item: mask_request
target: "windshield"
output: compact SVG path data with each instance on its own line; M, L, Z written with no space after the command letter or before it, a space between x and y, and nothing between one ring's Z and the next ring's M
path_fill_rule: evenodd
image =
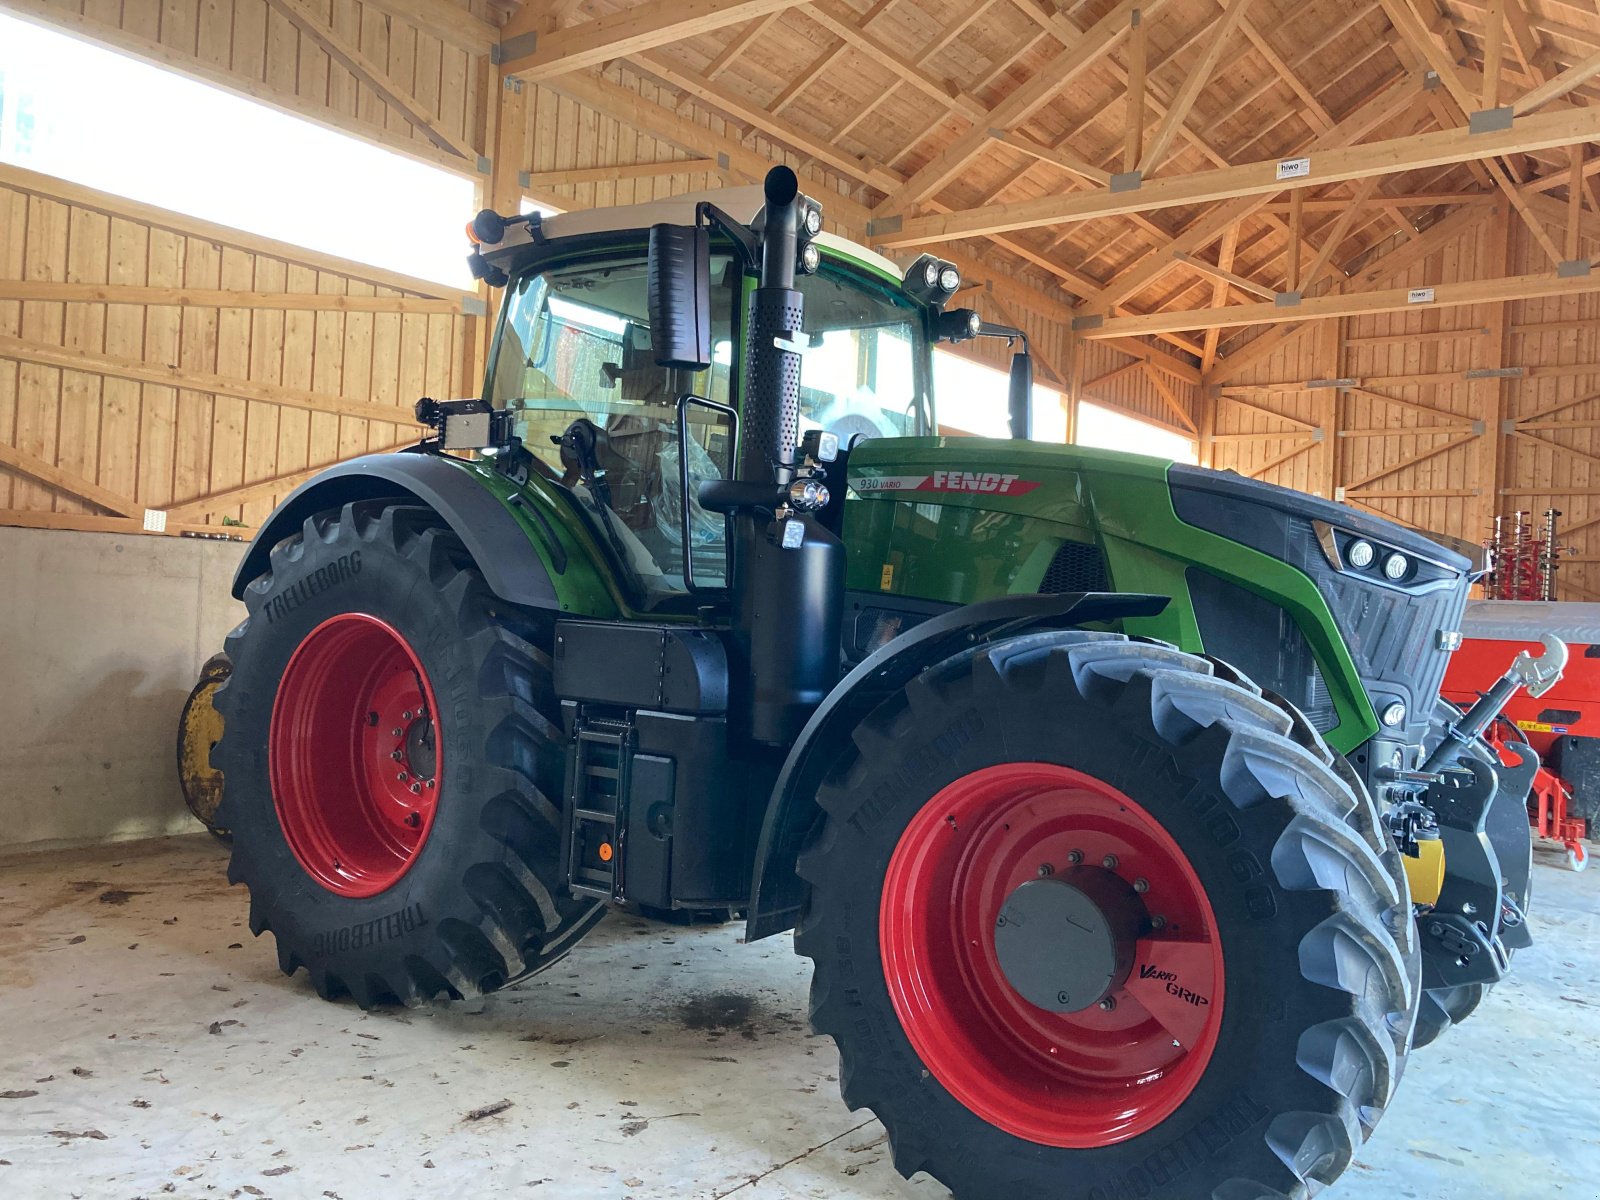
M838 434L846 445L852 437L917 436L931 427L926 383L921 377L919 340L924 336L921 315L904 297L827 266L821 273L800 278L796 284L805 297L806 339L802 346L801 393L801 429L820 427Z

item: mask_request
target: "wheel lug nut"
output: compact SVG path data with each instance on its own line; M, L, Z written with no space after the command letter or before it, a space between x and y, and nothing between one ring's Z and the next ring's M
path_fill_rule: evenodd
M399 762L403 760L403 756L400 750L397 749L391 752L391 759L394 761Z
M1112 1012L1116 1007L1116 1001L1114 997L1108 996L1099 1002L1098 1007L1103 1011Z
M415 828L419 827L421 823L421 819L420 814L412 813L405 818L405 824L410 827Z
M402 713L402 720L409 721L412 717L411 711L407 710Z
M397 737L402 736L404 731L398 727L394 727L391 732L391 736Z
M1137 878L1132 885L1136 892L1142 894L1148 892L1149 888L1148 881L1142 878Z
M397 777L399 781L403 783L407 781L409 777L406 771L399 772Z
M1102 866L1108 870L1115 870L1118 865L1118 859L1115 855L1107 854L1102 860Z
M422 789L420 783L413 782L410 787L410 791L414 794L420 794Z
M1070 865L1078 865L1082 863L1084 856L1081 850L1074 849L1068 853L1067 860Z
M426 781L426 787L429 789L433 789L435 786L435 782L432 778Z
M1151 918L1152 928L1157 930L1164 929L1167 924L1167 920L1164 916L1158 915Z
M1052 865L1048 863L1042 863L1037 869L1037 873L1038 877L1043 878L1053 875L1054 869Z

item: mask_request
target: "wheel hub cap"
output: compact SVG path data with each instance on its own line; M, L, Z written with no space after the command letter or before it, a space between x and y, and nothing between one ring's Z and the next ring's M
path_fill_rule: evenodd
M1148 919L1134 888L1107 869L1080 866L1059 876L1026 881L1011 892L995 923L994 942L998 964L1009 985L1028 1002L1048 1012L1076 1013L1097 1005L1126 982L1134 962L1136 942Z

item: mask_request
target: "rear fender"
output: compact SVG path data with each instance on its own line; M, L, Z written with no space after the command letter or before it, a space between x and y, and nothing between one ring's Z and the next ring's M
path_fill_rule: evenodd
M839 744L848 738L865 714L927 668L971 646L1039 628L1068 628L1091 623L1156 615L1168 604L1168 597L1142 594L1065 593L1061 594L1007 596L955 608L921 623L868 656L831 691L805 726L787 758L769 800L756 853L746 940L756 940L794 927L805 901L805 887L795 871L798 856L821 811L814 797Z
M459 535L493 592L506 602L529 607L559 609L563 607L548 569L513 514L469 469L455 460L433 454L403 453L360 456L324 471L292 492L259 530L235 575L231 594L240 599L249 583L269 570L271 548L300 530L307 516L356 501L378 499L414 500L434 510Z

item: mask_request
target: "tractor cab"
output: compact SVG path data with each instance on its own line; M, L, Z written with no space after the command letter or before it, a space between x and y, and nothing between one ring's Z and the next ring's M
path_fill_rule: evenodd
M653 340L649 307L649 229L658 224L689 224L702 197L692 196L608 210L528 219L505 229L498 244L480 249L481 270L505 273L505 294L482 399L510 419L505 429L533 455L532 469L564 484L623 570L634 577L649 609L656 612L691 591L727 586L727 522L699 503L700 484L735 476L735 428L745 402L740 360L754 279L727 237L713 239L708 256L709 363L700 371L660 364ZM938 335L941 310L957 283L936 260L929 287L927 265L919 259L914 287L907 288L892 261L827 233L817 234L815 266L795 279L807 311L804 337L794 344L800 365L798 432L831 432L844 450L864 439L925 436L935 430L930 350ZM763 202L760 187L714 192L717 203L742 220L754 220ZM708 402L687 405L679 438L679 400L687 394ZM693 579L685 574L684 540L691 544Z

